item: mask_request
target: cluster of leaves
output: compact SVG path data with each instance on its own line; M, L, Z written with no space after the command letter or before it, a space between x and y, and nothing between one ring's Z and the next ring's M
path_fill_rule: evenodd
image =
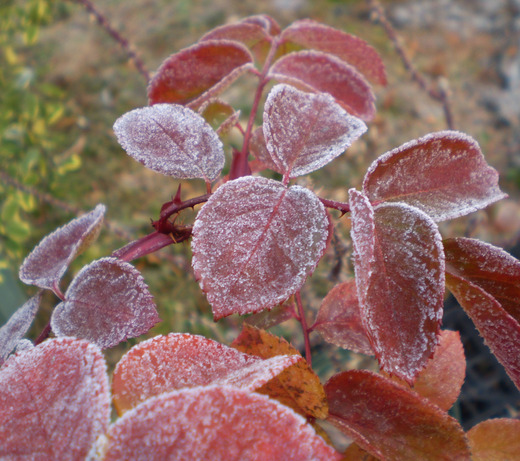
M256 16L210 31L198 43L167 58L148 84L149 106L126 113L114 125L116 136L127 153L150 169L178 179L203 178L208 194L183 200L180 192L162 207L152 233L82 268L63 293L59 283L70 262L97 237L105 210L103 204L46 237L25 260L20 270L20 280L54 292L63 301L55 307L48 329L33 344L23 338L38 309L40 293L23 306L0 331L0 418L1 456L43 453L52 459L366 459L405 460L428 459L492 459L493 453L517 453L520 421L508 419L485 422L466 433L447 412L458 397L464 377L465 359L458 333L440 330L445 286L455 295L516 385L520 387L520 262L492 245L466 238L442 239L436 223L467 214L503 198L496 171L487 165L476 141L461 132L447 131L429 134L382 155L368 168L361 190L349 189L349 203L330 201L290 181L321 168L340 155L365 132L376 108L369 80L385 84L384 66L376 52L360 39L310 20L299 21L282 30L270 16ZM262 319L266 328L293 317L301 323L306 346L306 361L291 345L263 329L246 325L230 347L190 334L163 335L135 345L117 364L110 391L101 350L147 332L159 319L148 286L128 261L191 238L194 273L212 308L215 320L234 314L256 314L274 309ZM299 291L327 249L333 226L328 209L349 213L356 277L335 287L324 299L314 323L308 327ZM317 330L329 343L378 358L380 373L353 369L337 374L323 385L311 368L309 334ZM244 128L238 112L217 96L245 73L259 80L251 111ZM318 421L326 419L354 441L343 455L335 450ZM221 176L227 158L221 137L233 128L243 133L242 150L232 149L228 176ZM193 225L178 225L175 219L184 209L204 203ZM261 127L253 123L265 89L274 80L265 102ZM281 174L281 182L257 174L265 169ZM109 424L110 397L120 418ZM58 338L44 341L50 329Z

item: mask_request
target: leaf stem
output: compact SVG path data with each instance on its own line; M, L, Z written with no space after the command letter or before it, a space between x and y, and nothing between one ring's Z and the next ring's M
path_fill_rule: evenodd
M50 319L49 321L40 334L36 339L34 342L35 347L36 346L41 343L46 339L47 339L51 331Z
M348 203L335 201L330 200L319 197L320 201L322 202L324 206L335 209L342 212L342 215L351 211Z
M312 358L310 345L309 334L309 329L308 329L304 311L299 290L295 295L296 305L297 303L299 313L300 321L304 338L305 346L305 357L310 367L312 368Z

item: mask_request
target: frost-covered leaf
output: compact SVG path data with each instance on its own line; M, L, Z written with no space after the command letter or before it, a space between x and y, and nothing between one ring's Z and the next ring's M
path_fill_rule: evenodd
M314 329L322 335L325 340L340 347L360 353L369 355L373 355L373 350L362 323L356 289L356 284L354 279L335 286L327 295L323 300L314 325Z
M114 124L114 130L118 141L130 156L152 170L165 175L183 179L202 178L209 182L217 178L223 168L225 159L222 143L213 129L201 116L190 109L176 104L156 104L156 105L133 110L120 117Z
M274 63L269 72L268 77L286 83L293 85L303 90L314 92L326 92L333 96L339 104L343 106L349 113L366 121L373 119L375 112L375 98L371 86L359 72L352 66L332 55L316 51L301 51L291 53L283 57Z
M463 133L452 131L440 131L409 142L380 156L369 168L364 179L363 190L371 202L380 201L405 202L420 209L429 215L436 221L448 220L471 213L505 197L498 187L498 172L487 164L477 143L474 139Z
M252 67L253 57L245 46L235 41L219 40L208 40L192 46L172 55L163 62L151 80L148 87L148 96L150 105L161 103L173 103L195 107L199 106L206 100L217 95L223 91L245 72Z
M444 291L444 255L440 233L430 217L418 209L402 203L391 203L379 205L371 212L369 203L363 194L351 189L349 193L352 213L352 236L355 254L354 259L357 288L362 320L381 367L389 373L411 383L432 354L437 343L442 315Z
M454 274L459 275L468 281L480 287L498 301L503 309L520 323L520 261L502 249L476 239L464 238L445 239L444 243L447 271Z
M254 130L252 135L250 139L249 147L250 151L255 157L264 167L283 174L283 168L275 164L274 161L266 147L266 143L262 125Z
M265 104L263 120L263 129L267 149L278 171L290 178L307 174L322 167L344 152L350 145L366 131L367 127L361 120L348 114L330 95L324 93L312 94L300 91L288 85L281 84L274 87L269 94Z
M241 21L237 23L223 25L212 30L203 36L200 40L200 42L208 40L228 40L240 42L249 49L259 64L263 63L269 51L271 44L271 38L266 28L254 23Z
M0 370L0 460L45 460L76 461L85 458L96 438L107 430L109 424L110 408L110 398L105 361L99 349L86 341L69 338L50 339L31 350L12 356Z
M130 264L114 258L101 258L84 267L75 277L69 286L65 296L65 300L56 307L51 318L51 326L54 333L58 336L71 336L86 339L103 349L117 345L122 341L145 333L160 320L158 316L153 298L139 271Z
M281 31L279 24L270 16L263 14L259 15L255 15L244 18L241 22L244 23L254 24L258 25L266 30L270 34L268 35L274 36L278 35Z
M212 384L228 385L247 390L255 390L301 359L299 355L283 355L264 360L258 357L246 354L212 340L199 336L188 334L171 334L164 336L157 336L135 346L122 357L114 372L113 381L113 394L114 404L120 415L147 399L162 393L187 387L204 386Z
M193 228L192 248L193 252L192 262L195 274L212 307L214 318L219 319L234 313L244 314L258 312L267 308L271 308L287 299L299 290L325 251L329 236L329 220L325 209L318 197L308 190L299 186L287 188L280 182L260 177L246 176L226 183L217 190L199 212Z
M514 460L518 459L520 452L520 420L508 418L496 418L498 419L487 420L480 423L469 430L467 435L471 449L472 457L472 461L499 461Z
M442 330L438 345L434 352L433 356L428 362L424 369L420 371L411 389L437 405L442 409L448 411L458 398L465 376L466 364L463 346L458 332L446 330ZM394 376L390 379L410 389L407 383Z
M174 391L151 398L127 413L112 425L108 433L108 450L103 461L162 461L166 460L187 461L243 461L252 460L275 461L299 461L340 460L341 456L323 441L305 420L290 409L262 395L227 386L210 386Z
M101 228L105 211L105 205L99 204L94 210L78 218L59 228L44 238L39 244L25 259L20 269L19 276L24 283L35 285L39 287L57 291L59 282L71 261L91 244L97 237Z
M484 339L486 344L504 367L506 371L516 386L520 389L520 346L520 323L506 311L494 297L482 288L460 276L451 273L449 266L446 275L446 285L471 319Z
M309 19L294 22L282 32L280 39L280 49L285 53L302 49L313 49L332 54L355 67L364 75L377 83L386 84L386 74L384 65L377 51L360 38Z
M409 461L470 460L469 448L462 429L456 420L424 398L394 383L388 379L365 370L352 370L335 375L325 385L330 407L328 420L350 437L354 439L359 446L378 458L389 460Z
M328 413L328 407L325 392L319 378L309 366L305 360L301 360L285 370L257 391L277 400L300 414L324 420ZM282 355L300 355L299 351L283 339L263 330L244 324L242 332L231 345L244 353L255 355L265 359Z
M0 367L7 358L10 353L16 348L18 343L23 337L29 329L35 316L40 304L43 292L41 290L39 293L31 298L19 308L17 310L9 319L7 323L0 328Z

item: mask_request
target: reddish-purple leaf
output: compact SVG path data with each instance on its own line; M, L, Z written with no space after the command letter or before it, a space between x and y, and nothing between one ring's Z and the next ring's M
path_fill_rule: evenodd
M464 238L445 239L444 244L447 272L457 275L478 286L496 299L504 310L520 323L520 261L502 249L476 239Z
M70 338L49 340L30 350L11 357L0 370L0 460L68 460L73 461L85 459L97 437L105 433L109 425L110 407L110 396L105 362L101 353L97 347L84 341Z
M424 398L394 383L388 379L368 371L360 370L352 370L333 376L325 386L330 406L328 420L356 441L358 445L376 457L387 460L411 461L470 460L470 451L462 429L456 420Z
M446 285L471 319L493 353L502 364L516 386L520 389L520 345L520 323L505 310L494 296L481 287L465 278L463 273L460 275L453 271L451 265L453 261L450 254L446 277Z
M369 84L365 79L356 69L335 56L317 51L301 51L291 53L283 57L274 63L269 72L268 76L278 81L290 84L307 91L316 92L325 92L331 94L349 113L366 121L373 119L375 112L375 97Z
M130 264L114 258L101 258L84 267L75 277L68 288L64 301L56 307L51 319L52 329L57 336L72 336L85 339L97 345L102 349L114 346L128 338L137 336L145 333L160 320L157 313L153 298L139 271Z
M444 256L441 238L437 227L430 217L418 209L402 203L391 203L379 205L372 212L366 197L352 188L349 192L352 212L352 236L355 254L356 280L362 320L381 367L387 372L411 383L432 354L437 343L442 315L444 291Z
M509 418L496 418L498 419L487 420L480 423L475 426L468 431L467 436L470 444L473 461L513 461L518 459L520 451L520 420Z
M287 177L292 178L312 172L322 167L344 152L350 145L366 131L367 127L361 120L348 114L341 106L335 103L334 98L325 93L311 94L298 90L288 85L281 84L274 87L269 94L265 104L263 128L267 150L280 171Z
M208 40L192 46L172 55L164 61L150 82L148 88L148 96L150 105L161 103L174 103L185 105L189 103L191 107L198 107L206 100L217 95L224 90L247 70L253 67L253 57L245 46L235 41L219 40Z
M505 197L498 187L498 172L487 164L477 143L474 139L462 133L453 131L440 131L409 142L380 156L368 169L363 185L363 191L372 202L391 201L405 202L420 209L428 214L436 221L451 219L471 213Z
M420 371L413 385L413 391L414 391L437 405L442 409L448 411L458 398L465 377L466 363L463 346L458 332L446 330L443 330L440 336L439 343L432 358L428 362L425 368ZM408 384L394 376L392 380L410 389Z
M19 277L25 283L35 285L39 287L57 291L59 282L71 261L91 244L97 237L100 231L105 211L105 205L98 204L94 210L78 218L59 228L44 238L39 244L25 259L19 271Z
M369 355L373 355L373 350L362 323L356 289L356 285L355 280L350 280L334 287L323 300L314 325L314 329L320 333L326 341L346 349Z
M327 212L318 197L308 190L299 186L287 188L280 182L260 177L247 176L223 184L201 209L194 224L192 244L193 256L192 262L195 274L213 309L214 318L218 319L234 313L244 314L258 312L267 308L271 308L287 299L301 288L306 279L312 272L325 250L329 237L329 220Z
M41 290L39 293L31 298L12 315L6 324L0 328L0 367L7 358L10 353L16 348L18 343L26 333L31 325L41 302L42 292Z
M113 381L113 399L119 415L147 399L162 393L188 387L203 386L213 384L228 385L246 390L255 390L301 359L298 355L282 355L264 360L258 357L246 354L204 337L188 334L171 334L167 336L157 336L134 347L122 357L114 372Z
M120 117L114 124L114 130L118 141L130 156L152 170L165 175L183 179L202 178L209 182L217 178L223 168L225 159L222 143L213 129L201 116L190 109L176 104L156 104L156 105L133 110Z
M252 53L259 64L263 63L269 51L271 44L271 38L266 28L258 24L242 21L237 23L224 25L216 28L204 35L200 40L200 42L208 40L226 40L237 41L245 45Z
M281 42L280 49L291 51L303 48L313 49L332 54L355 67L371 80L386 86L386 74L384 65L377 51L363 40L357 37L344 32L311 20L301 20L295 22L283 31L280 38Z
M290 409L262 395L227 386L209 386L170 392L150 399L125 414L108 431L108 448L104 461L161 461L169 459L180 461L254 461L292 461L340 460L341 456L318 436L306 420Z
M277 166L274 161L266 147L266 143L262 125L254 130L253 134L250 139L249 147L250 151L255 157L264 167L283 174L283 169Z
M281 31L279 24L271 17L267 15L264 14L260 15L255 15L244 18L241 22L243 23L254 24L258 25L263 28L272 36L278 35Z

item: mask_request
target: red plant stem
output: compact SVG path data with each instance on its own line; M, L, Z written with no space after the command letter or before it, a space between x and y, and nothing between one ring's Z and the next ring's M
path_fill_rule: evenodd
M193 208L195 205L206 202L210 197L212 193L210 193L184 201L180 203L174 200L163 205L160 214L160 218L158 221L154 221L152 224L160 233L160 230L156 226L161 224L174 214L184 209L189 208Z
M107 19L95 6L90 0L76 0L76 2L82 4L96 19L99 25L106 30L109 35L117 42L126 53L141 75L145 78L147 83L150 79L150 74L143 62L132 48L129 43L110 23Z
M310 345L309 334L309 329L308 329L304 311L303 308L300 292L297 292L295 296L297 306L298 306L299 315L299 319L301 324L304 338L305 346L305 357L310 367L312 368L312 358Z
M276 38L273 38L270 50L263 67L262 71L259 76L259 83L257 88L255 94L246 129L244 135L243 145L239 154L234 157L231 166L229 179L236 179L251 173L248 165L249 147L249 143L258 109L264 88L269 81L267 76L278 47L278 42Z
M46 339L47 339L51 331L51 329L50 320L36 339L34 342L35 347L36 346L41 343Z
M342 214L344 214L350 212L350 207L348 203L334 201L326 199L319 197L320 201L328 208L332 208L342 212Z

